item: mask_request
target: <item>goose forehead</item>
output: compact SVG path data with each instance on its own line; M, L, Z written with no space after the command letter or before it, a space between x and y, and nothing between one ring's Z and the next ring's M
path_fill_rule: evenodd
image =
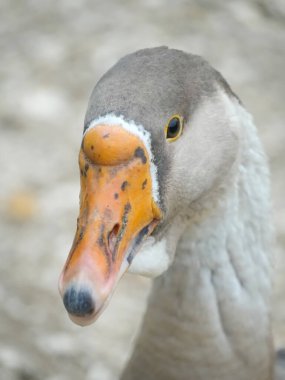
M226 91L230 91L226 83L218 72L209 65L205 60L200 57L175 50L164 48L142 50L126 56L119 60L97 83L91 95L86 115L86 124L98 117L112 112L118 115L122 115L129 120L134 120L155 133L158 126L173 114L178 113L188 120L202 100L216 92L215 84L218 82Z
M84 135L91 129L101 124L110 125L120 125L124 129L130 133L140 138L144 145L148 153L150 160L150 165L152 184L152 192L154 200L158 203L160 203L159 191L159 187L157 167L154 160L152 149L152 145L151 136L150 132L145 129L141 124L137 124L133 121L126 121L123 116L117 116L113 114L106 114L108 115L101 116L91 121L87 127L85 128Z

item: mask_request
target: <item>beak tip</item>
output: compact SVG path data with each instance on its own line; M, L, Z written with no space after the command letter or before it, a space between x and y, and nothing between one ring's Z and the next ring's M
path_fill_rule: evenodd
M63 298L63 302L65 307L69 314L74 315L77 317L83 317L93 315L95 310L95 302L92 293L89 289L83 288L77 288L71 285L64 293Z
M76 316L69 314L68 315L69 317L72 322L81 327L85 327L91 325L97 318L97 316L95 315L88 317L82 317Z

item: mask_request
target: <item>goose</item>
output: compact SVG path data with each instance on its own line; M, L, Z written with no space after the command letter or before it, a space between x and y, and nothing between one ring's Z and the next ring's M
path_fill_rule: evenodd
M86 114L79 158L81 191L80 196L80 210L75 237L59 281L59 289L66 309L72 321L82 326L93 323L104 310L119 280L126 271L154 278L144 319L131 357L121 376L121 380L274 380L274 354L271 324L272 251L273 235L271 216L269 171L266 157L251 116L219 72L201 57L165 47L138 50L122 58L98 81L91 95Z

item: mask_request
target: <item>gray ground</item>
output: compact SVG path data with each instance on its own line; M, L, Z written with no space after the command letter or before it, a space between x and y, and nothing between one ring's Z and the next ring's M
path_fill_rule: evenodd
M254 116L270 159L272 172L274 211L278 242L276 264L274 307L274 325L276 347L285 346L285 258L285 180L283 167L285 160L284 96L285 38L285 3L281 1L228 1L206 0L200 1L166 0L116 1L67 0L35 1L0 0L1 14L0 106L1 124L0 155L1 182L0 191L0 240L1 244L0 279L0 380L115 380L127 357L143 311L150 282L143 278L126 276L121 283L108 309L96 324L82 330L70 322L64 310L57 291L57 280L72 241L77 213L79 185L77 162L83 119L89 94L98 77L121 56L138 48L163 44L203 55L222 72Z

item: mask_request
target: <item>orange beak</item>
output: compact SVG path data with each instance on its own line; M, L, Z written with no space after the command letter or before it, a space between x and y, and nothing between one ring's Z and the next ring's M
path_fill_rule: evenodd
M124 129L118 125L113 126L101 124L90 129L84 136L79 156L79 162L81 177L80 210L75 238L68 258L60 278L59 288L66 308L71 319L78 324L83 325L92 323L106 304L112 293L118 280L129 266L142 241L151 234L161 218L161 211L153 199L152 192L152 181L150 171L150 158L142 140Z

